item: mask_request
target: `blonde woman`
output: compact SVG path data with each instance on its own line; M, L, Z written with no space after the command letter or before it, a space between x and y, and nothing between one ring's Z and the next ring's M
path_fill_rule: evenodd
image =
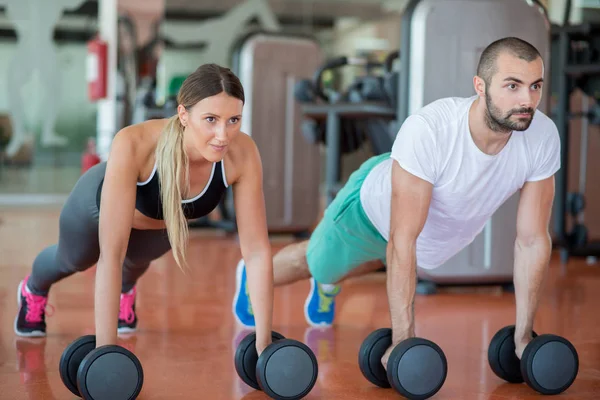
M117 332L131 332L138 326L135 311L136 282L147 269L150 263L172 249L175 261L182 268L186 268L187 220L205 216L217 206L228 186L232 184L242 254L248 268L248 284L257 320L257 349L260 353L271 341L272 298L273 288L272 256L267 233L262 181L262 165L256 146L249 136L240 132L240 124L245 98L243 88L238 78L228 69L210 63L200 67L185 80L178 94L178 113L167 120L152 120L124 128L115 136L108 161L92 168L79 179L65 204L60 216L58 243L43 250L34 261L32 271L19 285L19 311L15 321L15 333L21 336L46 336L45 314L48 293L52 284L74 273L83 271L97 263L95 299L95 316L97 346L116 343Z

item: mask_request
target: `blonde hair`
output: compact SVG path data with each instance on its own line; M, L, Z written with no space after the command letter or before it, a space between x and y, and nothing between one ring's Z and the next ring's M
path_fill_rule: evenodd
M166 225L169 241L173 250L173 255L177 264L183 269L187 266L185 250L189 235L188 226L181 203L189 188L189 161L183 145L183 136L184 128L177 114L170 118L158 141L155 154L157 162L157 172L159 176L160 196L161 194L163 217Z
M188 266L186 259L186 251L189 235L188 224L181 202L189 192L189 160L185 150L183 138L185 129L177 114L169 119L159 138L155 152L162 205L163 217L175 261L182 270ZM189 75L183 83L177 95L177 103L184 106L189 112L194 105L205 98L216 95L224 91L229 95L245 101L243 89L240 81L229 69L221 67L215 64L205 64Z

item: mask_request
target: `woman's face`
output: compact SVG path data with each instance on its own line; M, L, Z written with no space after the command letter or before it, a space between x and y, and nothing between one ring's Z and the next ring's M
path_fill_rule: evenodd
M184 106L179 105L178 112L181 121L184 126L184 140L190 157L201 156L212 163L222 160L227 151L231 142L239 133L243 107L243 101L229 95L224 91L217 95L205 98L197 103L187 111Z

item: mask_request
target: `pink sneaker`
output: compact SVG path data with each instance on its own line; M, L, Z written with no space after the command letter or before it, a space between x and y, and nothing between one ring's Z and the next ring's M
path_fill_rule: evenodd
M135 305L136 289L134 286L130 291L126 293L122 293L120 299L120 307L118 325L118 333L131 333L136 331L137 323L138 322L137 317L135 313Z
M14 323L14 331L18 336L27 337L42 337L46 336L46 327L45 318L48 296L41 296L31 293L27 288L27 283L29 276L28 274L19 284L17 298L19 310Z

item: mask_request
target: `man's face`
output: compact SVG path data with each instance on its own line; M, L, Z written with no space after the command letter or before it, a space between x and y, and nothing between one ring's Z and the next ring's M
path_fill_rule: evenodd
M486 115L486 122L489 128L498 133L509 133L513 131L524 131L530 126L534 113L538 106L541 99L544 70L542 59L538 58L530 63L506 52L502 52L498 57L496 61L497 70L485 88L487 110Z

